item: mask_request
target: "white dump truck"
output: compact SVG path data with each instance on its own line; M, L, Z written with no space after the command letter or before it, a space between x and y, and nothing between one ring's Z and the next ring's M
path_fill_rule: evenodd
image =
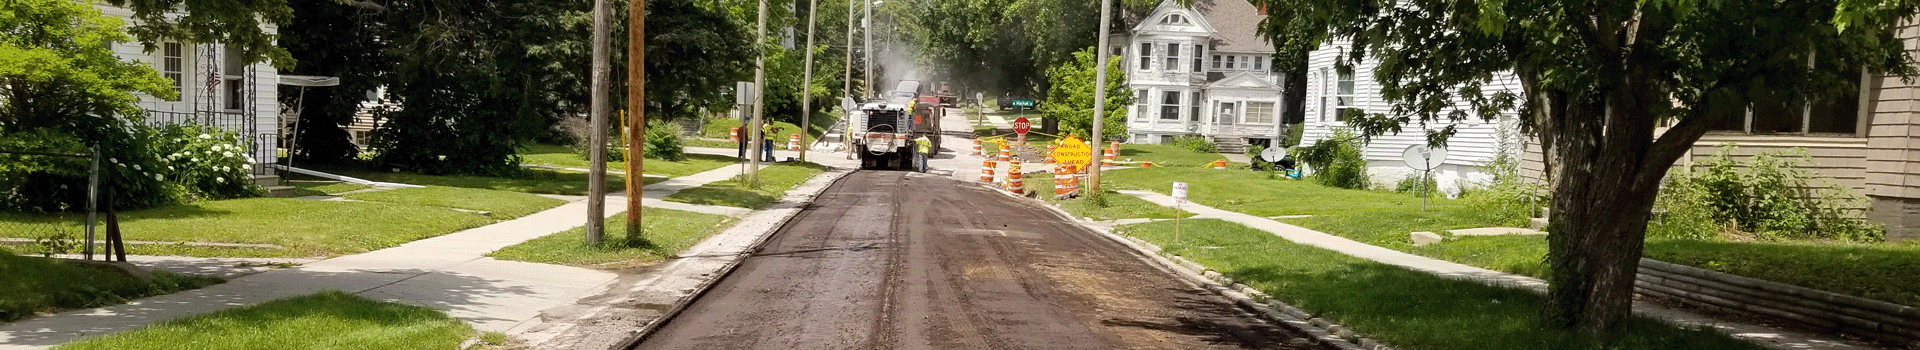
M935 154L940 148L940 133L939 122L944 113L938 97L926 93L920 81L903 80L884 96L861 105L857 114L850 117L848 140L851 145L849 150L858 154L864 168L910 169L916 150L913 139L925 136L932 140Z

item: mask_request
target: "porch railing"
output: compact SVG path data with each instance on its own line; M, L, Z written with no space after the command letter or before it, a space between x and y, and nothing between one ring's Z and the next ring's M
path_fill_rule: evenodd
M265 164L276 161L279 142L278 130L259 130L258 119L254 115L238 112L218 112L202 111L184 112L148 110L145 121L150 126L195 125L210 127L237 133L244 142L239 145L257 160L251 171L256 175L273 175L272 169Z

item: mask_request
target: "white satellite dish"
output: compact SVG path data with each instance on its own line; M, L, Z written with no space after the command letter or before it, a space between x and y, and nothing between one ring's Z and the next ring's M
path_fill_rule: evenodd
M1278 161L1285 156L1285 149L1280 147L1270 147L1263 150L1259 155L1264 160L1270 162L1274 162Z
M1403 152L1403 160L1407 166L1415 170L1422 171L1430 171L1435 169L1439 166L1444 163L1447 158L1447 152L1445 148L1430 148L1425 145L1413 145L1406 148Z

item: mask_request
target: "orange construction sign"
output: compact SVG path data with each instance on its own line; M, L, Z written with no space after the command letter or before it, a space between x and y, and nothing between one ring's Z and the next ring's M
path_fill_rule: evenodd
M1082 169L1091 164L1094 158L1091 147L1082 140L1076 137L1070 136L1060 141L1059 145L1053 149L1052 155L1059 164L1070 164Z

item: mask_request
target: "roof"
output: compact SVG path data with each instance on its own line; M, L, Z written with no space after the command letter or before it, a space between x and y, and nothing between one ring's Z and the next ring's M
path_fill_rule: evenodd
M1217 51L1271 53L1275 51L1273 46L1264 38L1258 35L1257 27L1265 15L1246 0L1194 0L1193 9L1202 14L1216 32L1218 42L1212 50Z

